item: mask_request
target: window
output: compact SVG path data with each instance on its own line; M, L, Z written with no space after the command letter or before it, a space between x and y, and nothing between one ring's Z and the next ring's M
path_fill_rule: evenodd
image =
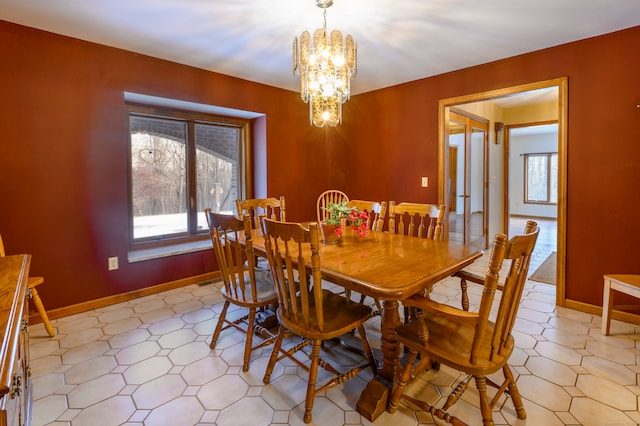
M557 204L558 198L558 153L537 153L535 154L524 154L525 164L525 203L552 204Z
M130 241L134 243L155 242L196 237L207 232L204 208L211 207L214 211L231 213L235 212L235 200L244 198L245 191L249 120L226 118L208 114L137 105L128 105L128 112L130 136Z

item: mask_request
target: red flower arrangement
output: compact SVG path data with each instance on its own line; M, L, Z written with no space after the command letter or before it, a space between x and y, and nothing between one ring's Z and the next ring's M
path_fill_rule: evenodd
M346 201L338 203L329 203L326 209L330 212L330 216L326 221L326 223L330 223L335 225L335 232L338 237L341 237L344 231L343 223L347 226L351 226L351 228L357 232L360 237L364 237L368 236L369 216L366 211L360 211L355 207L348 207Z

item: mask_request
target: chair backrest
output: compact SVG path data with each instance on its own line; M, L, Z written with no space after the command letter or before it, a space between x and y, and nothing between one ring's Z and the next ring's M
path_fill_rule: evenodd
M347 206L356 208L360 211L366 211L369 215L369 229L376 231L382 231L387 209L387 202L385 201L380 202L361 200L348 200Z
M255 258L253 254L253 247L251 233L251 215L245 214L242 218L226 214L214 213L210 208L206 208L205 213L215 253L225 289L225 296L243 302L257 302L257 296L255 270ZM245 269L245 259L248 265Z
M471 350L470 361L476 363L484 346L485 351L487 344L483 345L489 336L484 335L491 332L491 340L490 351L482 354L492 359L496 355L507 355L512 348L508 347L511 334L519 307L529 267L531 255L539 233L539 228L536 222L528 221L523 235L515 236L509 240L507 236L503 234L496 235L489 262L489 269L485 276L483 291L479 307L475 332ZM495 293L499 287L502 292L496 316L491 328L489 318L492 311ZM503 284L498 285L499 275L504 259L511 260L511 264Z
M426 238L436 240L442 240L444 236L443 229L446 212L445 206L440 205L404 202L397 204L392 200L389 204L389 232Z
M317 221L322 222L330 216L330 213L326 209L329 203L339 203L345 201L349 201L348 196L344 192L337 190L329 190L324 192L318 197L317 202Z
M310 331L324 331L323 304L319 249L320 233L318 223L310 223L308 229L303 227L299 223L274 221L266 218L262 221L266 250L276 288L279 307L279 313L289 321ZM315 317L310 317L311 311L315 311ZM315 305L315 309L310 309L310 305ZM310 271L307 265L311 266Z
M252 217L252 225L254 229L260 229L260 218L263 216L272 219L282 221L286 221L285 206L285 200L283 195L279 198L260 198L240 200L236 200L237 214L242 217L246 212Z
M0 257L4 257L6 253L4 247L2 237L0 234Z

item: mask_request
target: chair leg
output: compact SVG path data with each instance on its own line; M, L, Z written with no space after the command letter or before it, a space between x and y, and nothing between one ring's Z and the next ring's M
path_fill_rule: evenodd
M263 379L263 384L268 384L276 362L277 362L278 357L281 347L284 335L286 331L283 325L280 325L278 331L278 332L266 370Z
M320 350L322 342L321 340L314 340L311 355L311 363L309 369L308 383L305 404L305 411L303 419L305 423L310 423L312 419L312 411L315 395L315 390L319 360Z
M30 288L32 297L35 307L41 318L44 324L46 330L49 336L52 337L55 335L53 328L49 321L48 316L37 291L35 287Z
M361 338L365 356L368 362L374 376L377 376L378 373L377 366L374 356L367 338L365 329L363 324L357 328Z
M219 319L214 332L212 336L212 339L210 345L209 345L211 349L215 349L215 346L218 339L224 323L225 321L226 313L231 302L225 301L224 304L222 311L221 311Z
M390 397L387 410L391 413L395 413L397 409L398 403L403 393L405 387L410 380L413 364L417 356L417 351L410 349L409 350L406 357L405 365L398 379L398 382Z
M483 376L474 376L476 384L480 399L480 407L482 415L483 421L483 426L494 426L492 415L492 411L491 406L488 400L486 378Z
M505 377L509 382L508 384L509 394L516 410L517 416L520 419L526 419L526 414L522 400L519 391L515 382L513 374L507 363L503 367L503 373Z
M244 358L242 371L245 372L249 370L249 365L252 349L252 343L254 332L254 326L256 314L256 308L250 308L249 311L246 336L245 343Z

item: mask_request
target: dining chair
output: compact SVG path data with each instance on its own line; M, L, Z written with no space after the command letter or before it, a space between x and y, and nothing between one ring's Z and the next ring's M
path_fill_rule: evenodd
M42 320L46 331L49 336L53 337L55 334L53 327L50 322L47 314L37 290L36 287L44 283L44 277L33 277L29 276L27 283L29 297L33 300L35 308ZM0 234L0 257L4 257L6 254L2 238Z
M470 307L470 302L468 294L468 283L483 285L484 283L484 277L475 273L462 269L451 276L460 278L460 282L461 296L460 300L461 304L463 310L468 311ZM528 226L528 221L525 225L525 233Z
M265 328L256 324L256 314L258 310L278 303L273 282L270 271L256 271L255 266L251 233L252 229L251 224L252 220L250 214L244 214L242 218L231 215L214 213L210 208L206 208L205 213L213 246L223 283L223 287L221 293L224 299L224 304L219 316L209 348L214 349L222 331L232 327L246 334L242 371L248 371L251 354L253 350L260 348L273 342L275 335ZM228 308L232 304L249 310L247 314L238 319L227 319ZM264 337L261 343L253 346L253 337L256 332Z
M286 221L285 199L283 195L278 198L259 198L240 200L236 200L237 214L241 217L246 213L250 215L252 219L252 227L255 229L260 229L260 221L261 217L267 217L275 220ZM268 262L265 259L255 255L255 268L262 270L269 270Z
M446 207L442 205L402 202L397 204L392 200L389 204L389 210L388 229L390 233L397 233L410 236L426 238L434 240L442 241L444 237L444 219L446 215ZM406 323L410 320L412 313L412 309L403 304L404 308L404 319Z
M366 368L370 368L374 375L377 373L376 363L364 329L364 323L372 316L372 309L368 306L353 302L343 296L324 288L321 278L321 259L319 254L320 232L318 223L310 223L306 229L297 223L274 221L266 218L262 221L266 250L275 283L278 300L277 316L280 325L263 380L265 384L269 384L276 362L287 358L308 372L308 379L305 404L304 422L309 423L312 418L312 410L316 394L332 388L357 375ZM339 337L356 328L361 339L366 361L341 372L324 357L319 356L324 342ZM322 385L316 385L319 365L334 376ZM290 333L301 337L302 341L287 349L283 348L283 339ZM302 349L312 345L311 354L306 354ZM302 354L302 360L295 356L300 350ZM310 366L304 363L310 357Z
M257 198L241 200L236 200L237 214L241 216L246 213L250 214L252 221L252 225L254 229L259 229L260 225L259 221L262 216L277 220L284 221L286 220L285 204L285 199L283 195L278 198Z
M520 394L508 362L514 347L513 329L527 276L530 260L539 232L537 222L529 221L523 234L510 239L504 234L496 235L483 285L481 300L477 312L470 312L437 302L421 295L413 296L405 301L406 305L415 307L415 314L410 323L399 326L396 330L398 342L408 348L406 363L393 389L387 410L392 413L396 411L400 399L403 398L436 417L454 425L467 424L448 411L458 401L469 385L470 379L474 377L480 400L480 410L484 425L493 425L492 409L504 393L510 396L519 419L525 419L526 415ZM432 362L446 365L467 375L457 385L440 409L434 404L405 394L404 390L413 374ZM510 266L503 282L499 284L499 275L505 260L510 260ZM502 369L504 380L500 386L494 382L496 376L487 377ZM487 385L497 388L497 392L490 402L487 392ZM419 353L422 359L418 365L413 365ZM500 297L495 297L497 290L501 292Z
M388 226L389 232L437 240L443 240L444 218L446 214L446 207L442 205L403 202L396 204L393 200L389 204L389 215Z
M379 202L375 201L359 200L348 200L347 206L356 208L360 211L366 211L369 215L369 229L376 231L382 231L387 210L388 203L384 201Z
M349 197L345 193L339 190L328 190L319 195L317 202L317 221L320 223L325 221L330 215L330 214L326 209L329 203L339 203L344 201L349 202Z

